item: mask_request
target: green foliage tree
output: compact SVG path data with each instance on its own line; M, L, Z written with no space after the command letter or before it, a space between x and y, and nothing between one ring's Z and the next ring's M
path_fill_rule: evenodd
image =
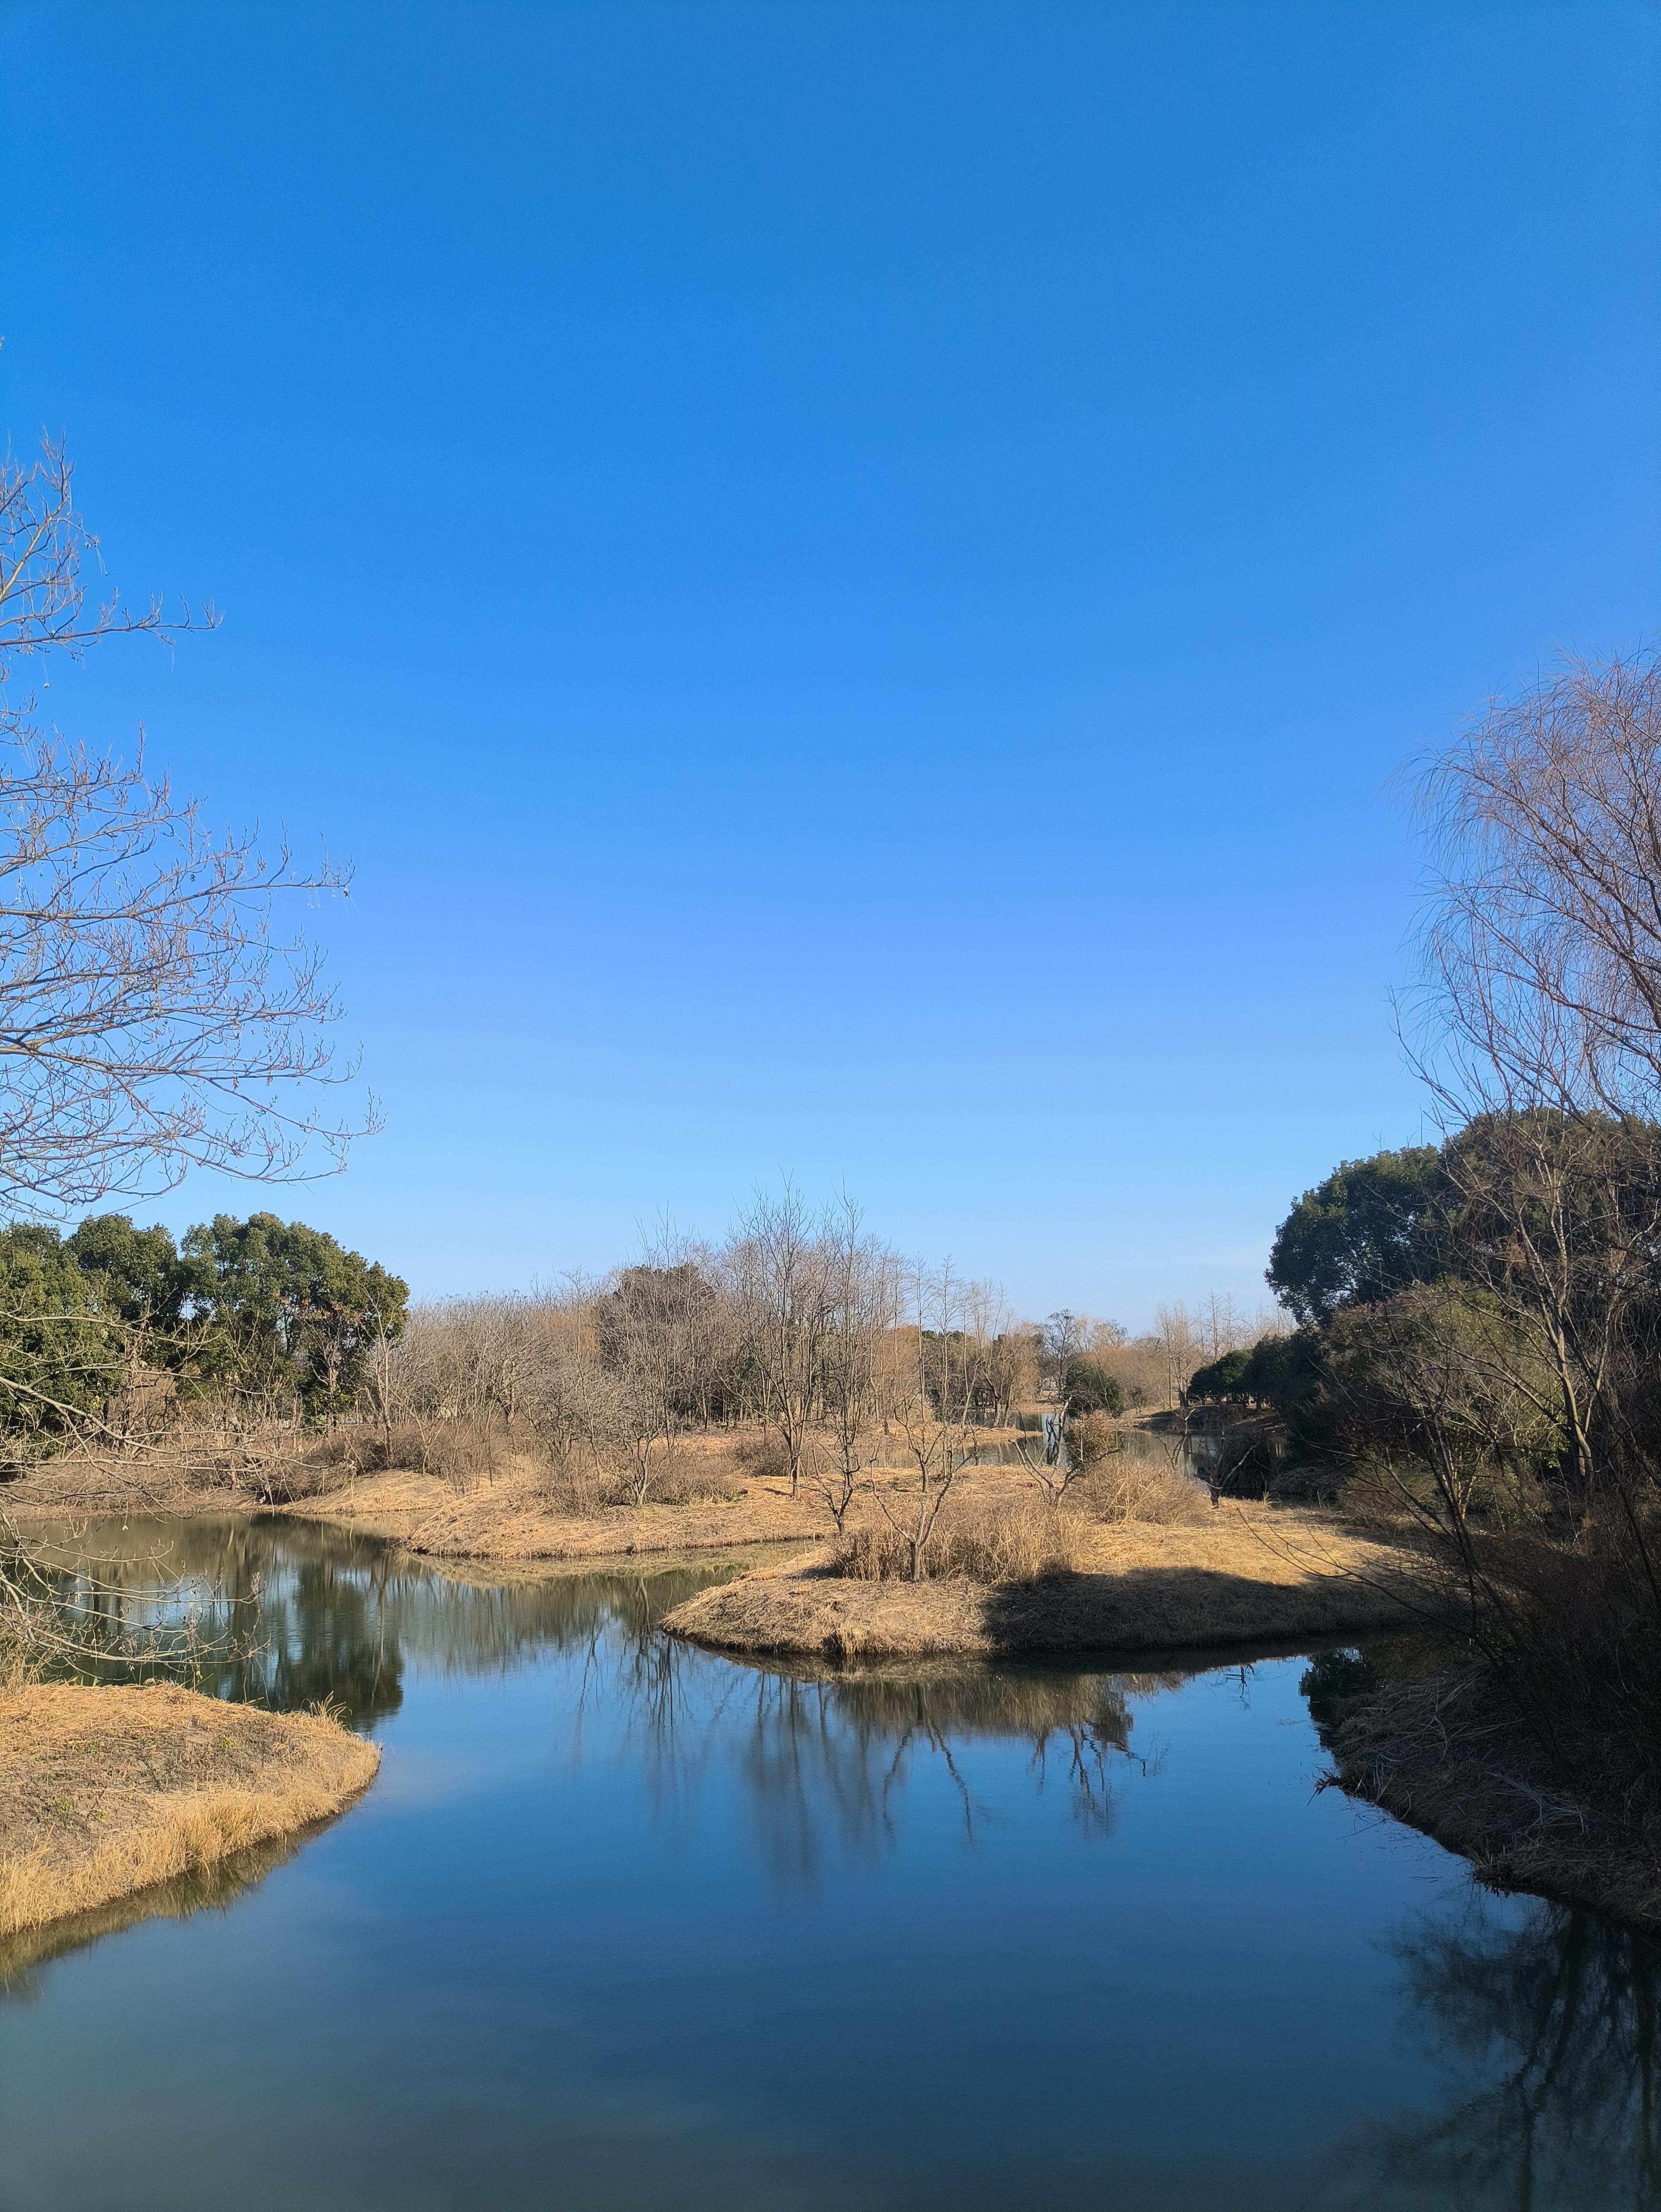
M1287 1335L1269 1335L1261 1338L1249 1355L1239 1384L1243 1394L1256 1403L1274 1407L1296 1435L1307 1419L1309 1406L1320 1387L1320 1332L1306 1326Z
M89 1419L96 1419L104 1402L126 1377L125 1332L105 1301L99 1279L82 1272L52 1227L19 1223L0 1231L0 1452L15 1465L46 1455L64 1443Z
M401 1334L406 1320L409 1285L320 1231L259 1212L242 1222L224 1214L186 1234L183 1256L204 1267L192 1294L206 1307L206 1328L198 1362L205 1378L271 1407L288 1395L298 1395L308 1420L332 1422L363 1387L373 1347Z
M1245 1395L1244 1382L1251 1356L1244 1349L1234 1349L1196 1371L1187 1384L1189 1401L1224 1401Z
M84 1275L98 1279L101 1302L127 1325L149 1331L179 1331L188 1309L205 1291L209 1281L199 1264L181 1259L170 1232L160 1224L141 1231L124 1214L89 1216L63 1243L63 1251Z
M1303 1323L1324 1323L1342 1304L1375 1300L1438 1271L1433 1243L1425 1227L1443 1187L1439 1148L1422 1146L1382 1152L1367 1160L1343 1163L1325 1181L1300 1197L1276 1234L1266 1278L1277 1297Z
M1062 1373L1062 1397L1073 1413L1083 1416L1093 1413L1103 1413L1116 1418L1123 1412L1124 1399L1121 1382L1100 1359L1087 1354L1075 1354L1066 1362Z

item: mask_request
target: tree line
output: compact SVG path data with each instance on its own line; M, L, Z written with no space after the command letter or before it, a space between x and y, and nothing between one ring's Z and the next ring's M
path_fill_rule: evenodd
M691 1431L745 1426L764 1433L764 1454L793 1497L806 1485L821 1497L839 1529L869 1468L885 1454L910 1453L926 1499L922 1540L977 1430L1006 1425L1040 1390L1059 1389L1078 1350L1072 1316L1043 1325L1013 1320L995 1289L943 1268L909 1262L865 1230L855 1208L815 1211L789 1188L757 1200L723 1243L663 1247L599 1282L579 1279L523 1296L445 1300L415 1308L388 1360L385 1407L413 1457L442 1458L453 1449L488 1456L492 1439L538 1450L567 1484L646 1503L689 1480L681 1444Z
M242 1220L223 1214L190 1230L179 1245L165 1227L137 1228L125 1214L90 1215L69 1236L46 1224L15 1223L0 1231L0 1434L15 1464L77 1442L117 1446L206 1415L238 1427L282 1421L317 1428L356 1415L407 1321L409 1291L404 1280L308 1225L259 1212Z

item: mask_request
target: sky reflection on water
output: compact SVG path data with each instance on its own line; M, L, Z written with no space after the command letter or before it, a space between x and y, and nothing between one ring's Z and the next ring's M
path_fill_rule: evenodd
M843 2207L1342 2208L1341 2212L1661 2206L1652 2091L1658 1974L1653 1948L1579 1913L1482 1894L1437 1846L1311 1786L1322 1762L1293 1658L1194 1674L953 1665L824 1677L731 1663L657 1636L660 1612L731 1562L562 1577L508 1587L449 1579L332 1532L264 1522L169 1530L165 1571L194 1585L159 1601L151 1532L87 1530L77 1540L129 1620L194 1601L211 1645L204 1686L291 1704L329 1693L388 1746L381 1781L362 1807L318 1838L216 1883L151 1895L140 1915L64 1928L0 1957L0 2209L62 2212L106 2199L143 2211L332 2207Z

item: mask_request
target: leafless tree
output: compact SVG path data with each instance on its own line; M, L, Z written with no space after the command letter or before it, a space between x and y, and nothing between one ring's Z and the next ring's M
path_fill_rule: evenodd
M1598 663L1574 660L1513 701L1499 702L1425 774L1420 799L1437 860L1427 929L1419 1064L1456 1114L1542 1104L1655 1118L1661 1103L1661 655L1649 652Z
M888 1363L885 1356L898 1320L900 1273L895 1256L861 1231L858 1208L845 1201L842 1214L824 1226L821 1239L829 1310L821 1356L821 1393L827 1440L826 1453L812 1468L813 1480L841 1535L851 1504L878 1449Z
M905 1545L909 1580L923 1577L928 1546L958 1474L975 1450L978 1364L990 1337L989 1323L997 1308L994 1293L958 1278L949 1262L938 1269L915 1267L908 1285L909 1322L897 1336L906 1369L896 1391L895 1418L911 1467L912 1482L903 1489L874 1492L883 1516Z
M824 1355L833 1314L830 1254L823 1224L813 1218L794 1187L787 1184L779 1197L758 1194L729 1250L729 1264L758 1379L763 1417L777 1431L788 1465L791 1495L794 1498L823 1398Z
M338 1165L354 1127L318 1112L319 1086L340 1079L323 1032L338 1012L313 947L273 929L273 907L283 894L344 892L348 878L338 866L300 867L283 845L267 852L254 837L210 830L198 806L134 763L91 753L34 722L34 701L8 690L16 664L54 649L76 655L115 635L173 631L158 602L136 613L113 597L89 608L84 579L98 547L73 507L70 465L51 443L33 465L0 461L0 1205L15 1215L167 1188L195 1164L271 1180L301 1173L319 1158Z
M992 1426L1004 1427L1018 1405L1037 1395L1041 1370L1042 1330L1038 1324L1017 1323L1000 1330L989 1343L982 1366L982 1409Z

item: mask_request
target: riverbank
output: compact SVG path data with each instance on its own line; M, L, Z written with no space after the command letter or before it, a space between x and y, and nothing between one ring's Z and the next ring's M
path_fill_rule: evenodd
M0 1692L0 1937L103 1905L128 1894L213 1866L235 1851L297 1832L341 1810L369 1784L379 1764L379 1750L319 1714L275 1714L169 1686L102 1686L49 1685Z
M528 1462L510 1458L493 1474L473 1474L462 1480L406 1468L345 1475L299 1496L277 1499L234 1478L204 1481L199 1462L155 1459L47 1462L0 1489L0 1507L21 1526L79 1514L137 1513L190 1518L268 1512L321 1521L423 1556L508 1561L573 1560L669 1552L694 1552L822 1538L829 1527L829 1514L816 1491L805 1483L794 1500L782 1478L745 1474L715 1439L694 1439L697 1460L712 1462L703 1494L678 1504L612 1504L577 1511L550 1496L545 1474Z
M459 1489L440 1477L402 1471L362 1477L346 1489L275 1509L299 1517L323 1520L386 1540L421 1556L514 1562L582 1560L647 1553L697 1552L824 1538L830 1517L817 1493L804 1486L794 1500L783 1480L735 1478L728 1495L684 1503L606 1506L586 1514L566 1514L551 1506L531 1478L513 1472Z
M803 1479L794 1498L783 1476L746 1470L727 1439L720 1436L688 1440L686 1459L698 1469L698 1493L676 1504L611 1504L579 1511L550 1494L545 1474L525 1460L509 1460L493 1473L459 1480L406 1469L356 1474L277 1504L234 1483L204 1484L191 1467L145 1462L101 1463L50 1461L0 1492L0 1505L21 1525L83 1513L137 1512L192 1517L240 1513L275 1513L321 1522L395 1545L420 1557L528 1563L594 1560L646 1554L697 1553L797 1542L805 1548L827 1540L832 1518L812 1479ZM1035 1496L1032 1479L1019 1468L974 1464L958 1475L954 1505L967 1510ZM881 1517L872 1492L916 1485L903 1468L872 1468L849 1516L849 1527L873 1524ZM1194 1486L1195 1510L1205 1510L1203 1492Z
M702 1593L665 1617L666 1632L701 1644L736 1652L842 1660L1107 1650L1129 1653L1286 1640L1402 1626L1427 1596L1417 1555L1408 1547L1348 1533L1330 1516L1284 1509L1248 1508L1225 1501L1201 1524L1117 1523L1082 1531L1075 1569L1018 1582L984 1584L953 1577L918 1583L860 1580L836 1574L829 1547Z
M1386 1662L1382 1681L1335 1702L1322 1735L1333 1760L1331 1784L1384 1811L1470 1861L1480 1880L1500 1891L1529 1891L1588 1907L1661 1936L1661 1837L1636 1829L1620 1807L1599 1807L1571 1796L1553 1777L1539 1748L1477 1668L1427 1672L1421 1662L1395 1670Z

